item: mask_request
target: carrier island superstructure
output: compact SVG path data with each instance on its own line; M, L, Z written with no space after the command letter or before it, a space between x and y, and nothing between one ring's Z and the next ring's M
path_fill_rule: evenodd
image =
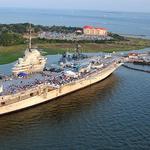
M74 54L64 53L58 63L49 67L46 67L46 58L41 55L38 49L32 49L31 44L25 52L24 58L18 60L12 71L13 75L8 79L4 79L0 81L0 115L1 115L16 111L31 107L51 100L78 90L84 88L100 81L106 78L114 72L118 67L122 65L122 58L120 57L111 55L107 56L90 56L90 57L80 53L78 47L77 48Z
M12 71L13 75L17 76L18 74L22 72L25 73L30 74L30 73L43 71L44 68L46 63L46 58L43 57L37 49L33 48L32 47L32 41L31 32L32 30L30 25L29 32L29 43L28 47L25 51L25 53L23 58L19 58L17 62L12 69Z

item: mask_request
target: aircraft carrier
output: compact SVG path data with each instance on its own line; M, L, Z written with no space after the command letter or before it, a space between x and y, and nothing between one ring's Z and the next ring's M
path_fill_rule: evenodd
M17 62L12 69L12 75L6 78L2 78L0 81L0 115L9 113L31 107L51 100L78 90L84 88L93 84L101 81L106 78L114 72L118 67L122 65L123 59L119 56L108 54L110 55L98 56L88 56L79 52L79 45L77 45L75 52L72 54L68 53L64 53L58 63L46 67L46 63L47 59L41 55L38 49L33 49L31 45L31 37L30 39L29 47L25 50L25 55L23 58L19 58Z

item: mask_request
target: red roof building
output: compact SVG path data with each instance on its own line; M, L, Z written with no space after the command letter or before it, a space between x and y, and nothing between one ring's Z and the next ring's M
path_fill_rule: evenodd
M85 26L82 28L87 29L93 29L93 27L91 26Z
M102 36L107 36L107 29L105 28L96 27L90 26L84 26L83 28L83 32L85 35L89 35Z

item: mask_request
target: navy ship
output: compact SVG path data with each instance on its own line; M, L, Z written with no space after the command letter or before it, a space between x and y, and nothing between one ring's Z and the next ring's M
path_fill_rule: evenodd
M46 68L46 57L42 56L38 49L32 49L31 40L30 36L30 41L29 48L25 52L25 56L16 63L12 70L12 76L6 80L2 78L0 81L0 115L8 114L9 113L31 107L43 103L70 93L86 87L98 82L106 78L113 73L116 69L122 65L123 59L120 57L114 55L104 56L88 56L79 52L79 45L77 45L75 52L72 54L68 53L64 53L60 59L57 64L53 65L52 64L50 68Z

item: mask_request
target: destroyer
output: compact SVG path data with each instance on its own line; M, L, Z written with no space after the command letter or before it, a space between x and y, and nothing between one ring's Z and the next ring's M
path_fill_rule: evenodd
M20 110L33 106L49 101L53 99L67 94L88 86L98 82L106 78L115 71L118 67L122 65L122 58L115 56L94 56L88 57L84 55L79 52L79 48L78 46L74 54L70 54L66 53L62 55L62 57L58 63L48 68L46 66L45 68L46 60L40 53L37 49L32 49L30 41L30 46L25 52L25 56L23 59L19 59L19 61L13 69L13 75L10 79L6 80L1 80L0 89L0 115L1 115ZM31 37L30 40L31 42Z

